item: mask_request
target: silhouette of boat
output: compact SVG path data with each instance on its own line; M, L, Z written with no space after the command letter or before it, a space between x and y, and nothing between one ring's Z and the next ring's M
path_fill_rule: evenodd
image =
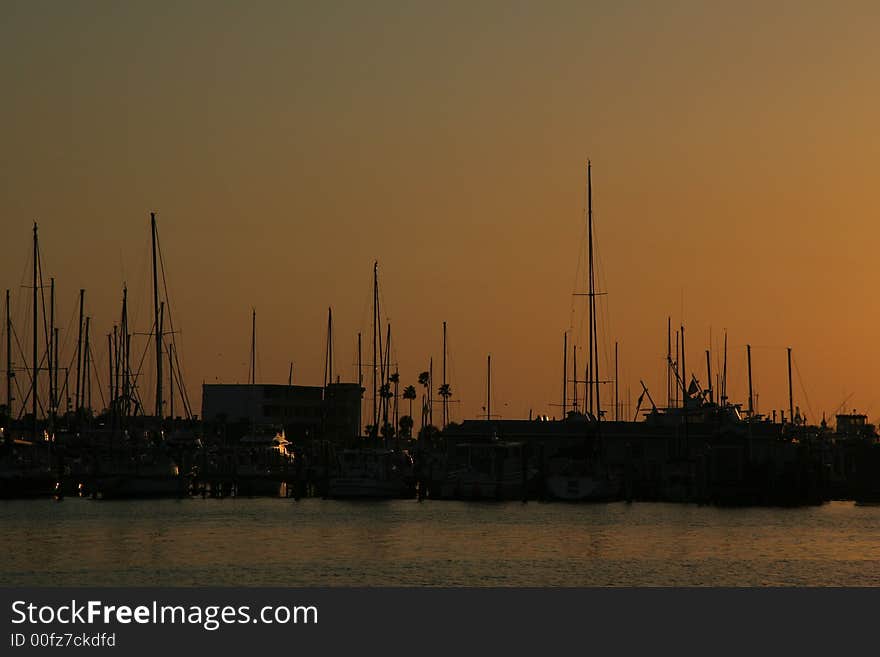
M456 446L446 475L441 486L441 497L449 499L478 499L489 500L522 499L535 482L538 473L537 469L529 467L525 454L525 444L521 442L496 441L477 443L460 443Z
M236 457L235 481L238 495L245 496L278 496L290 464L294 457L288 449L289 443L283 429L277 430L255 427L252 431L241 438Z
M382 448L360 448L358 449L345 449L338 453L335 472L329 481L328 496L332 498L402 498L411 497L415 494L412 458L407 452Z

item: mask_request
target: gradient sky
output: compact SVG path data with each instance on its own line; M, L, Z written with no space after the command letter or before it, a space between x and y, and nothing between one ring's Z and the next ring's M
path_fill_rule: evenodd
M369 342L372 261L379 259L384 316L390 319L403 383L413 383L432 355L438 381L442 320L448 321L454 418L476 417L484 404L486 353L493 354L493 407L506 418L560 412L562 331L585 338L581 300L572 300L583 276L585 159L592 159L602 301L601 341L607 353L620 341L621 395L644 379L658 403L665 398L666 317L687 327L688 367L702 377L710 333L716 348L724 327L729 330L731 397L746 402L745 343L753 343L753 370L760 411L787 407L785 346L795 349L795 400L814 421L842 405L880 415L876 307L877 188L880 6L871 2L411 2L0 2L0 130L1 286L16 290L15 316L24 322L31 223L39 221L45 275L55 275L64 332L81 286L102 347L118 313L123 281L129 283L135 329L149 331L149 210L158 211L178 338L191 396L199 407L201 383L247 379L251 306L258 314L258 380L284 383L292 359L297 383L321 384L327 307L334 307L338 372L345 381L356 377L356 333Z

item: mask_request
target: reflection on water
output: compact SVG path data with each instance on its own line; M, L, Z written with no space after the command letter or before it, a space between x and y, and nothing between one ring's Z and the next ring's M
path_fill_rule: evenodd
M845 502L801 509L734 509L646 503L594 505L390 501L350 503L336 501L242 498L104 502L81 499L0 502L0 585L332 585L465 586L750 585L880 585L880 507L858 507Z

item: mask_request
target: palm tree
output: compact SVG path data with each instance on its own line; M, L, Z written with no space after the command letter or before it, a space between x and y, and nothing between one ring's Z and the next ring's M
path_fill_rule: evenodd
M410 385L405 387L402 395L403 399L409 401L409 415L411 419L413 415L413 410L412 408L413 402L416 398L417 394L414 385Z
M422 427L426 426L427 402L427 398L428 388L430 384L430 371L424 371L419 374L418 379L419 384L424 387L425 391L422 407L422 412L421 425Z
M443 398L444 402L444 409L448 404L448 400L452 393L450 385L451 384L445 383L438 388L438 394ZM443 428L445 429L445 425Z

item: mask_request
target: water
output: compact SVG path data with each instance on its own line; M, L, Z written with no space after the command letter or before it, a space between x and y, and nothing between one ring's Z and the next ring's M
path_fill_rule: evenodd
M423 586L542 586L703 585L754 586L777 585L880 585L880 507L859 507L847 502L800 509L732 509L652 503L594 505L391 501L354 503L313 499L300 500L254 498L139 501L45 500L0 502L0 585L50 585Z

